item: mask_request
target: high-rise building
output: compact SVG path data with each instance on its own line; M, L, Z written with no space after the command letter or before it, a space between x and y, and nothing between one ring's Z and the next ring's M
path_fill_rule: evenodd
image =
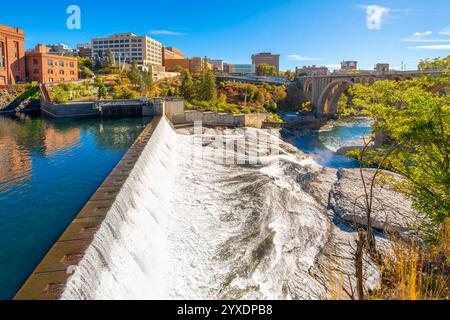
M279 61L280 59L280 55L276 54L266 53L260 53L252 55L252 64L256 66L263 63L275 66L277 74L280 70L280 65Z
M26 74L25 66L24 33L22 29L10 27L4 25L0 25L0 85L14 84L25 80Z
M105 54L109 48L113 54L116 64L123 63L130 63L134 62L143 69L150 69L151 66L163 66L163 61L162 44L159 42L147 36L140 36L130 33L123 34L117 34L104 38L95 38L91 40L92 50L92 55L94 59Z
M50 48L43 45L37 45L34 49L25 53L27 79L30 81L37 81L41 83L48 83L70 81L78 80L78 62L77 58L65 56L50 54Z

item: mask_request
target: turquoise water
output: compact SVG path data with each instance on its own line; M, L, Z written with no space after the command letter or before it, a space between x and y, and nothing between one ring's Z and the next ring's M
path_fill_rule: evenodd
M149 120L140 118L132 119L110 120L89 119L83 120L49 120L24 116L17 118L0 116L0 299L9 299L13 296L89 198L119 161Z
M333 121L319 129L304 131L285 129L283 131L283 137L299 149L314 158L316 162L323 166L333 168L354 168L359 167L359 162L352 158L347 157L337 152L340 148L354 146L360 146L364 143L363 138L371 134L371 129L372 121L367 119L354 119L346 121Z

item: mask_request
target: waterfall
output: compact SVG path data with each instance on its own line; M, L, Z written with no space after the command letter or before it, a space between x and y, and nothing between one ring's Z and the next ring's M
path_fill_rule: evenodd
M319 285L310 272L329 235L330 222L322 206L302 188L301 177L321 169L299 152L289 151L282 145L280 153L267 155L260 164L225 164L217 159L214 144L203 141L199 144L194 143L198 135L186 132L175 132L166 120L162 118L82 260L69 280L61 299L297 299L320 298L323 294L323 287ZM204 136L213 139L218 136L233 138L234 132L230 130L218 132L206 128ZM245 134L258 140L262 131L255 129L245 129ZM209 150L200 160L196 154ZM250 152L258 146L249 143Z

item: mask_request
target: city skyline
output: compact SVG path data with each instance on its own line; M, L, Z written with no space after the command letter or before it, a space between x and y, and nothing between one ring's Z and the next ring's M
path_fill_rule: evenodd
M372 69L377 62L387 62L395 69L400 69L403 61L408 69L415 69L420 59L449 55L450 49L450 30L449 19L450 5L447 1L437 0L427 3L420 1L383 1L332 3L328 1L298 1L286 0L278 1L268 0L261 4L254 1L238 2L234 0L223 3L218 1L187 3L176 1L153 1L149 3L138 0L119 11L117 5L107 6L82 0L73 2L65 1L54 3L47 1L29 5L30 10L2 17L1 23L24 29L26 33L25 44L27 49L31 49L38 43L65 43L74 48L77 44L90 42L92 38L127 32L148 36L168 46L177 47L189 56L203 56L224 60L231 63L250 63L252 53L269 52L280 55L281 70L293 69L307 65L324 65L334 70L342 60L358 60L360 69ZM70 30L66 27L67 7L74 4L81 8L81 30ZM16 12L11 3L6 3L5 11Z

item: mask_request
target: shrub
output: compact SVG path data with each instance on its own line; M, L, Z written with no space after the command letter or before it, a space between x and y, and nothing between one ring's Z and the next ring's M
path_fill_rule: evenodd
M272 114L272 112L266 120L267 122L278 123L284 123L284 120L280 118L278 114Z
M140 97L139 93L129 88L121 86L115 86L114 89L113 98L116 99L136 99Z

